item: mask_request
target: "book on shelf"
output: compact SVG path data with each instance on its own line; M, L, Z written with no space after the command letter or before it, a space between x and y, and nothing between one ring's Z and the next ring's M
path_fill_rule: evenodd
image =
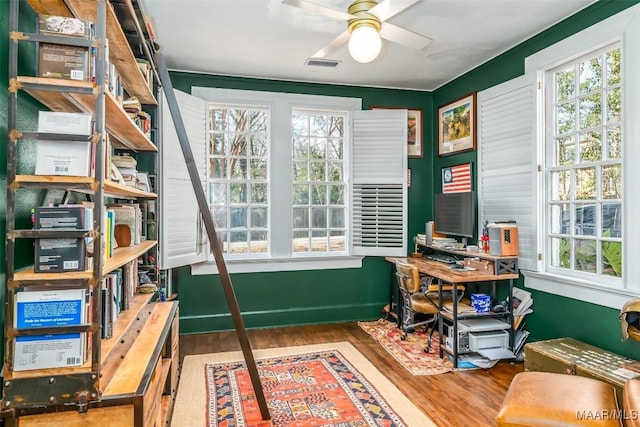
M93 211L91 206L75 205L59 205L57 206L41 206L35 208L35 225L36 229L80 230L90 230L92 226Z
M38 17L38 29L41 34L47 34L67 36L77 37L89 39L93 37L94 29L94 25L92 21L69 17L50 15L40 14Z
M17 292L15 296L15 309L14 327L21 329L48 327L81 325L85 322L88 294L85 289L49 289L42 291L25 291ZM85 359L86 333L65 333L30 336L17 336L14 345L14 371L56 368L82 365Z
M90 82L92 73L91 58L91 52L90 48L47 43L38 43L38 76L44 78L54 78Z
M92 114L82 113L59 112L47 111L39 111L38 118L38 132L60 134L83 135L89 136L93 133L94 125Z
M35 175L45 175L76 176L87 177L92 176L93 164L92 159L94 155L93 146L92 142L78 141L54 141L38 140L36 144L36 160Z
M35 255L34 272L39 273L77 271L84 271L86 268L86 261L87 255L86 246L86 242L84 238L41 238L36 240L35 245Z
M89 139L93 131L93 121L91 115L82 113L73 113L40 111L38 121L38 132L45 133L77 135L87 135L87 140L83 141L73 140L36 140L36 158L35 175L88 176L92 176L94 166L95 146Z
M115 239L115 210L106 207L106 212L104 216L105 220L105 249L104 253L106 259L112 258L114 249L117 248L117 243Z
M467 304L458 301L457 306L457 313L460 314L476 313L476 312L475 308ZM453 313L453 304L452 302L448 302L443 304L443 309L449 313Z
M153 91L153 74L152 69L150 64L147 60L138 58L137 57L136 61L150 90Z
M106 339L113 337L113 312L112 297L113 299L112 289L106 278L103 278L101 282L101 289L100 287L101 295L101 306L100 308L102 317L101 332L101 338Z
M119 247L125 247L140 244L141 240L142 224L142 216L140 207L138 203L129 203L125 204L111 204L107 207L113 211L115 215L114 220L114 230L117 243Z

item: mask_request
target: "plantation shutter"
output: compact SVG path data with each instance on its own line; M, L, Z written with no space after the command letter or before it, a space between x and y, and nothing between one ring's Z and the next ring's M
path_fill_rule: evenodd
M478 177L479 227L486 219L490 222L512 220L517 221L519 241L519 258L518 265L520 269L537 271L538 267L538 249L537 220L539 216L538 191L542 172L538 172L539 156L536 139L537 114L536 103L537 96L535 73L530 73L478 93L479 114L478 127Z
M354 111L353 127L352 174L352 243L353 253L357 255L388 256L406 256L407 241L407 213L407 110L398 110Z
M206 261L208 251L195 195L168 105L163 98L162 107L162 146L160 152L161 161L160 170L161 185L160 189L161 221L160 269L167 269ZM178 104L203 187L206 181L207 115L205 101L175 89Z

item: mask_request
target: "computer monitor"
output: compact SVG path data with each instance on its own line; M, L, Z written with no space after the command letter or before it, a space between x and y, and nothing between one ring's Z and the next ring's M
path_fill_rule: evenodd
M461 192L459 193L445 193L435 194L434 203L434 231L449 236L460 236L464 238L463 243L466 243L466 237L473 237L475 228L475 192Z

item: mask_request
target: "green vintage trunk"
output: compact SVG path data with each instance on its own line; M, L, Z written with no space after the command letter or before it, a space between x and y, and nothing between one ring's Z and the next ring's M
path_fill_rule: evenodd
M549 340L527 343L524 350L525 354L524 364L525 370L550 372L582 376L607 382L615 387L619 400L621 397L624 384L631 377L640 376L640 372L629 370L624 365L635 362L616 354L608 352L594 346L569 338L558 338Z

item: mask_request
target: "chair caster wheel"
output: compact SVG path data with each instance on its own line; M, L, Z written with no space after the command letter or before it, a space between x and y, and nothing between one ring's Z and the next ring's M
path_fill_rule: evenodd
M403 341L405 341L407 337L404 335L399 338Z

